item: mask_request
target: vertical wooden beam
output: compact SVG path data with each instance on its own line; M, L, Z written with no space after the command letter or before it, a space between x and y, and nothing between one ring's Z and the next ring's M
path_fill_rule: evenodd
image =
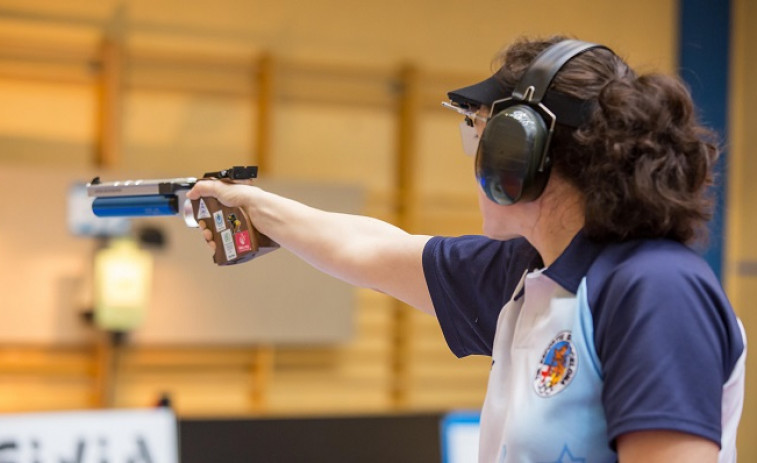
M757 95L753 82L757 75L757 50L750 45L757 36L757 30L753 25L757 19L757 10L751 0L731 0L730 5L731 10L730 91L728 121L728 158L725 164L728 168L726 227L727 232L726 247L727 251L725 281L728 295L744 326L748 344L757 338L757 315L752 308L754 301L754 289L757 285L757 269L754 265L753 251L755 246L751 237L753 233L749 225L757 207L754 202L753 186L749 180L757 165L750 148L756 138L752 127L757 119L752 112L752 103ZM757 359L754 354L748 352L746 359L747 374L745 396L737 440L738 455L741 461L757 461L757 440L753 437L757 432L757 397L754 393L757 389L753 374L757 371Z
M124 35L126 19L126 6L120 3L115 9L109 22L104 29L99 51L99 74L96 86L97 98L95 149L93 162L96 167L113 168L120 165L122 157L122 125L124 58ZM98 330L97 337L94 348L93 406L99 408L111 407L114 403L119 352L120 336L114 333ZM105 243L100 243L100 248Z
M115 387L115 381L119 349L115 334L110 332L102 331L98 331L96 343L94 349L94 372L93 376L94 384L92 398L92 406L95 408L107 408L112 407L114 403Z
M276 90L276 61L270 53L264 53L256 60L254 84L257 91L253 93L253 109L256 113L252 136L255 141L255 152L251 154L251 163L256 163L262 175L270 176L272 167L271 159ZM252 354L250 405L253 413L264 413L267 408L267 394L274 366L274 346L263 345L255 347Z
M253 134L255 141L255 152L252 156L262 173L271 173L271 158L276 89L276 62L272 55L265 53L258 58L256 68L255 85L257 90L253 108L258 113L253 129Z
M273 372L275 351L273 347L268 345L262 345L254 348L252 355L251 386L250 404L252 413L263 414L267 410L268 400L267 394Z
M403 65L398 73L397 128L397 135L395 169L395 220L398 226L408 231L412 231L416 205L416 174L417 124L419 109L419 73L416 67L409 65ZM393 310L393 335L392 356L393 376L391 390L391 402L394 408L401 410L409 407L410 369L410 341L412 337L411 308L396 299Z
M122 123L124 56L123 46L121 40L111 37L106 37L102 42L99 50L100 62L100 72L97 87L97 122L96 145L94 164L98 167L115 167L120 164L122 157Z
M399 73L399 88L397 112L397 133L395 175L395 188L397 193L395 207L397 225L406 230L413 227L414 212L416 200L416 171L417 120L420 107L419 96L419 73L416 67L409 65L403 65Z

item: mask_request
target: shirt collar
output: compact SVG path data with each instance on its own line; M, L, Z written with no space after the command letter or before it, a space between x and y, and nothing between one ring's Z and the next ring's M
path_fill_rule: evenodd
M598 255L605 247L605 245L588 239L584 234L583 231L579 231L574 237L563 252L548 268L544 270L544 274L564 288L574 294L576 293L583 278Z

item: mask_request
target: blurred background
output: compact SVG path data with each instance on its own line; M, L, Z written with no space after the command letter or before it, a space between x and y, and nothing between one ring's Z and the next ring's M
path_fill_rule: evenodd
M747 151L756 143L750 107L757 103L757 91L748 86L757 76L754 24L757 8L751 1L643 0L631 3L588 0L517 2L511 0L354 2L350 1L166 0L0 0L0 290L0 412L146 407L168 400L181 420L262 418L439 416L454 410L478 409L483 401L490 358L456 359L448 350L435 320L371 290L354 289L315 272L281 251L232 269L215 268L199 234L173 217L110 223L111 230L96 229L82 214L82 184L99 174L103 179L193 177L235 165L258 164L262 186L315 206L376 216L418 233L456 235L481 231L470 159L462 155L456 116L440 109L447 91L489 76L495 53L516 37L563 34L608 45L639 71L682 75L690 85L704 120L721 133L725 152L720 164L719 215L714 219L706 257L721 278L749 334L757 339L757 320L749 306L757 297L757 246L753 243L755 186L747 177L757 171L757 159ZM113 241L108 236L124 236L147 267L130 287L133 312L119 324L108 325L99 314L98 259ZM757 442L744 438L757 432L755 359L748 359L747 396L739 445L744 461L757 461Z

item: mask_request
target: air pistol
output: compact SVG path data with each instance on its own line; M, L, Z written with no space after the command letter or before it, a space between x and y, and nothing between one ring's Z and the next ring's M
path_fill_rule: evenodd
M278 244L256 230L243 208L225 206L214 197L203 197L193 201L186 198L186 193L199 181L218 180L228 182L239 180L249 180L257 177L257 166L235 166L226 170L205 173L202 178L189 177L165 179L130 180L103 182L97 177L87 184L88 195L94 197L92 208L95 215L101 217L142 217L149 216L182 215L187 226L198 227L201 222L212 231L215 244L214 262L219 265L229 265L248 261L278 248Z

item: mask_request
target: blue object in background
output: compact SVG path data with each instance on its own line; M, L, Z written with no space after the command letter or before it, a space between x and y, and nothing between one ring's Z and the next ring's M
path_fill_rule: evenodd
M701 120L704 124L717 132L723 148L728 135L727 117L728 113L728 91L730 56L730 32L731 0L681 0L679 12L679 51L680 75L689 87ZM715 209L713 218L708 225L709 235L708 246L703 255L717 276L722 280L723 251L726 234L724 222L727 188L727 153L723 151L715 167L716 184L712 192L715 198Z
M69 188L67 198L67 216L68 228L71 234L75 236L86 237L116 237L128 235L131 231L131 222L129 218L123 217L97 217L93 212L92 208L93 198L88 196L85 183L74 183Z
M442 458L442 463L474 463L478 462L478 452L480 425L480 411L456 411L449 413L442 418L440 427Z

